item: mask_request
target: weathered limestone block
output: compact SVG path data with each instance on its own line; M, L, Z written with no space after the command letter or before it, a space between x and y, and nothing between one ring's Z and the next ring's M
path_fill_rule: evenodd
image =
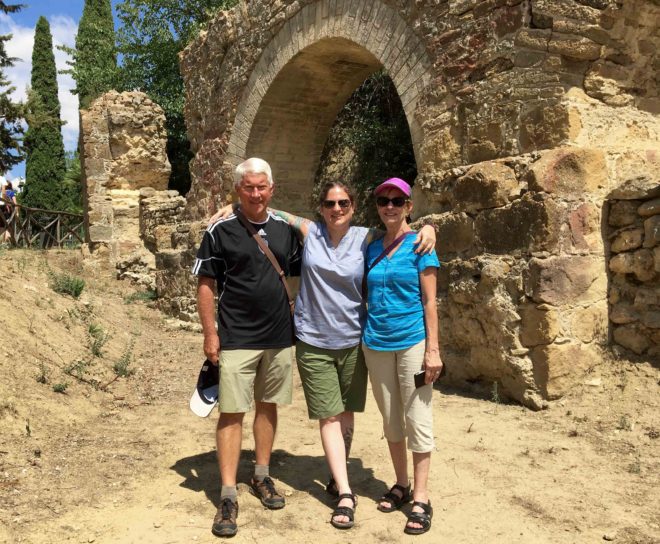
M648 349L651 344L651 342L643 329L637 324L626 324L615 328L613 332L613 337L615 342L639 355L643 354Z
M575 208L569 210L567 219L570 230L572 247L578 250L602 251L601 216L600 210L597 206L590 202L578 203Z
M540 305L526 304L519 308L520 315L522 320L521 324L520 337L522 345L529 347L552 343L560 332L558 315L557 311L550 306L544 304Z
M580 341L584 343L588 344L594 341L606 340L607 336L607 303L604 301L582 308L578 308L570 312L570 334Z
M638 209L638 214L641 216L646 217L660 214L660 199L653 199L642 204Z
M570 114L566 105L555 103L545 103L532 108L521 115L520 124L520 150L524 153L541 149L546 149L558 146L567 141L570 134Z
M557 194L567 199L579 199L581 195L593 193L607 185L607 172L604 153L600 150L561 148L543 154L541 158L531 166L529 174L529 189Z
M535 347L530 354L533 363L535 382L541 391L544 397L550 400L559 398L581 381L588 370L599 363L601 356L594 347L577 343L568 343L564 344L552 344Z
M653 279L655 275L653 252L647 249L642 249L634 252L633 255L633 272L639 281L649 281Z
M564 304L594 300L604 299L606 290L606 277L599 259L585 256L561 256L544 259L532 258L529 264L529 272L526 281L526 288L535 302L551 304L556 306Z
M556 249L559 238L559 227L562 217L561 211L552 199L540 194L532 194L528 193L506 207L489 210L479 214L475 222L475 230L477 238L484 251L499 254L514 252L552 251Z
M436 252L441 260L445 260L448 255L462 252L467 250L473 245L474 235L473 219L464 213L442 213L424 217L425 222L430 220L435 227L437 240L436 247ZM416 223L412 225L414 229L419 229L422 223Z
M644 236L644 231L640 228L631 228L618 233L614 239L612 240L610 248L612 252L619 253L625 251L627 251L641 247Z
M609 269L613 272L617 274L625 274L632 273L634 269L634 258L632 253L622 253L611 258L609 262Z
M642 313L640 321L645 326L652 329L660 329L660 311L654 311L650 310Z
M610 205L608 219L608 225L616 227L621 227L630 225L638 221L639 217L638 216L637 209L640 205L640 201L634 200L617 200Z
M642 175L627 180L614 190L608 194L608 199L613 200L635 200L640 199L655 198L660 196L660 185L657 180L647 175Z
M514 198L520 194L521 188L512 169L498 162L485 162L480 163L469 169L465 175L457 179L454 190L457 209L473 213L483 209L499 207L507 204Z
M552 53L557 53L567 57L579 60L595 60L599 58L601 54L601 45L587 38L573 35L561 34L553 32L551 38L548 43L548 51Z
M659 244L660 244L660 215L654 215L644 221L644 244L643 244L645 248L651 248Z
M613 305L611 308L610 315L610 319L613 323L622 324L632 323L638 321L640 316L639 312L635 308L635 306L629 303L621 302Z

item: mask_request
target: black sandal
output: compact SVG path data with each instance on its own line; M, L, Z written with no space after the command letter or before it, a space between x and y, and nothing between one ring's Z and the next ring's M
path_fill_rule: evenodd
M331 524L338 529L348 529L354 527L354 513L357 506L357 498L354 494L348 493L338 494L338 501L345 499L351 499L353 503L353 507L343 506L336 506L331 517ZM349 520L346 522L339 522L334 519L338 516L346 516Z
M382 496L377 507L378 510L385 513L389 513L399 509L406 503L410 502L412 499L411 485L409 484L405 489L402 485L395 484L389 491ZM381 502L389 502L389 506L381 506ZM401 496L400 496L393 492L397 490L401 492Z
M431 520L433 516L433 510L430 501L426 503L415 501L411 505L419 507L424 511L422 512L418 512L412 511L408 517L404 531L404 533L412 535L418 535L427 532L431 527ZM407 523L419 523L423 527L417 528L409 527Z

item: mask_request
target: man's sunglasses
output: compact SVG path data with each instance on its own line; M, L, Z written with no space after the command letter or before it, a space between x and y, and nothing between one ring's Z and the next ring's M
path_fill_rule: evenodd
M387 207L391 202L394 207L403 207L406 202L408 202L408 199L404 197L399 197L389 198L381 196L376 198L376 202L377 206L382 207Z
M338 204L341 209L345 209L351 207L351 201L348 199L343 199L341 200L323 200L322 206L327 209L332 209Z

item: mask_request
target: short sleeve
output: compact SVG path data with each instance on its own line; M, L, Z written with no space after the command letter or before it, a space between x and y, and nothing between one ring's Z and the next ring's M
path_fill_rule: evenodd
M419 258L417 265L418 271L420 273L426 269L432 267L439 268L440 264L435 250L434 249L431 253L423 255Z
M192 273L198 276L204 276L214 278L219 280L224 274L225 268L225 262L223 258L219 232L215 229L215 233L209 229L205 232L197 252L195 263L193 264Z

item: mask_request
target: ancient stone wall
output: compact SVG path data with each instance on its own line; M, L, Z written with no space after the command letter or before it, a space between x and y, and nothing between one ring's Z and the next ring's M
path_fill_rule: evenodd
M637 179L627 183L615 190L610 196L607 218L607 243L609 250L609 269L611 273L609 300L611 306L610 319L613 325L613 339L615 343L639 355L656 361L660 360L660 185Z
M273 165L276 185L274 204L302 214L309 211L307 198L327 133L339 108L366 76L382 67L388 71L399 93L409 123L419 175L415 183L415 217L430 215L439 228L438 251L443 261L439 284L443 358L448 362L449 380L499 386L499 393L535 407L563 394L600 360L599 349L609 341L606 208L610 193L635 178L658 184L658 28L660 6L644 0L308 0L255 0L218 15L180 57L186 88L186 118L195 158L192 163L193 184L185 208L190 227L179 226L172 235L172 248L162 253L158 284L176 314L191 316L193 283L188 272L204 219L231 196L232 172L237 163L251 154L263 157Z
M81 110L81 141L84 152L81 159L87 240L90 253L106 259L119 270L119 276L138 280L148 285L152 285L155 259L152 253L146 250L143 238L145 228L141 224L141 210L150 208L149 199L140 190L164 191L160 199L172 199L165 207L169 211L176 209L183 199L175 192L166 192L170 171L170 167L165 151L166 140L165 121L163 110L141 92L120 93L111 90L93 102L87 110Z

